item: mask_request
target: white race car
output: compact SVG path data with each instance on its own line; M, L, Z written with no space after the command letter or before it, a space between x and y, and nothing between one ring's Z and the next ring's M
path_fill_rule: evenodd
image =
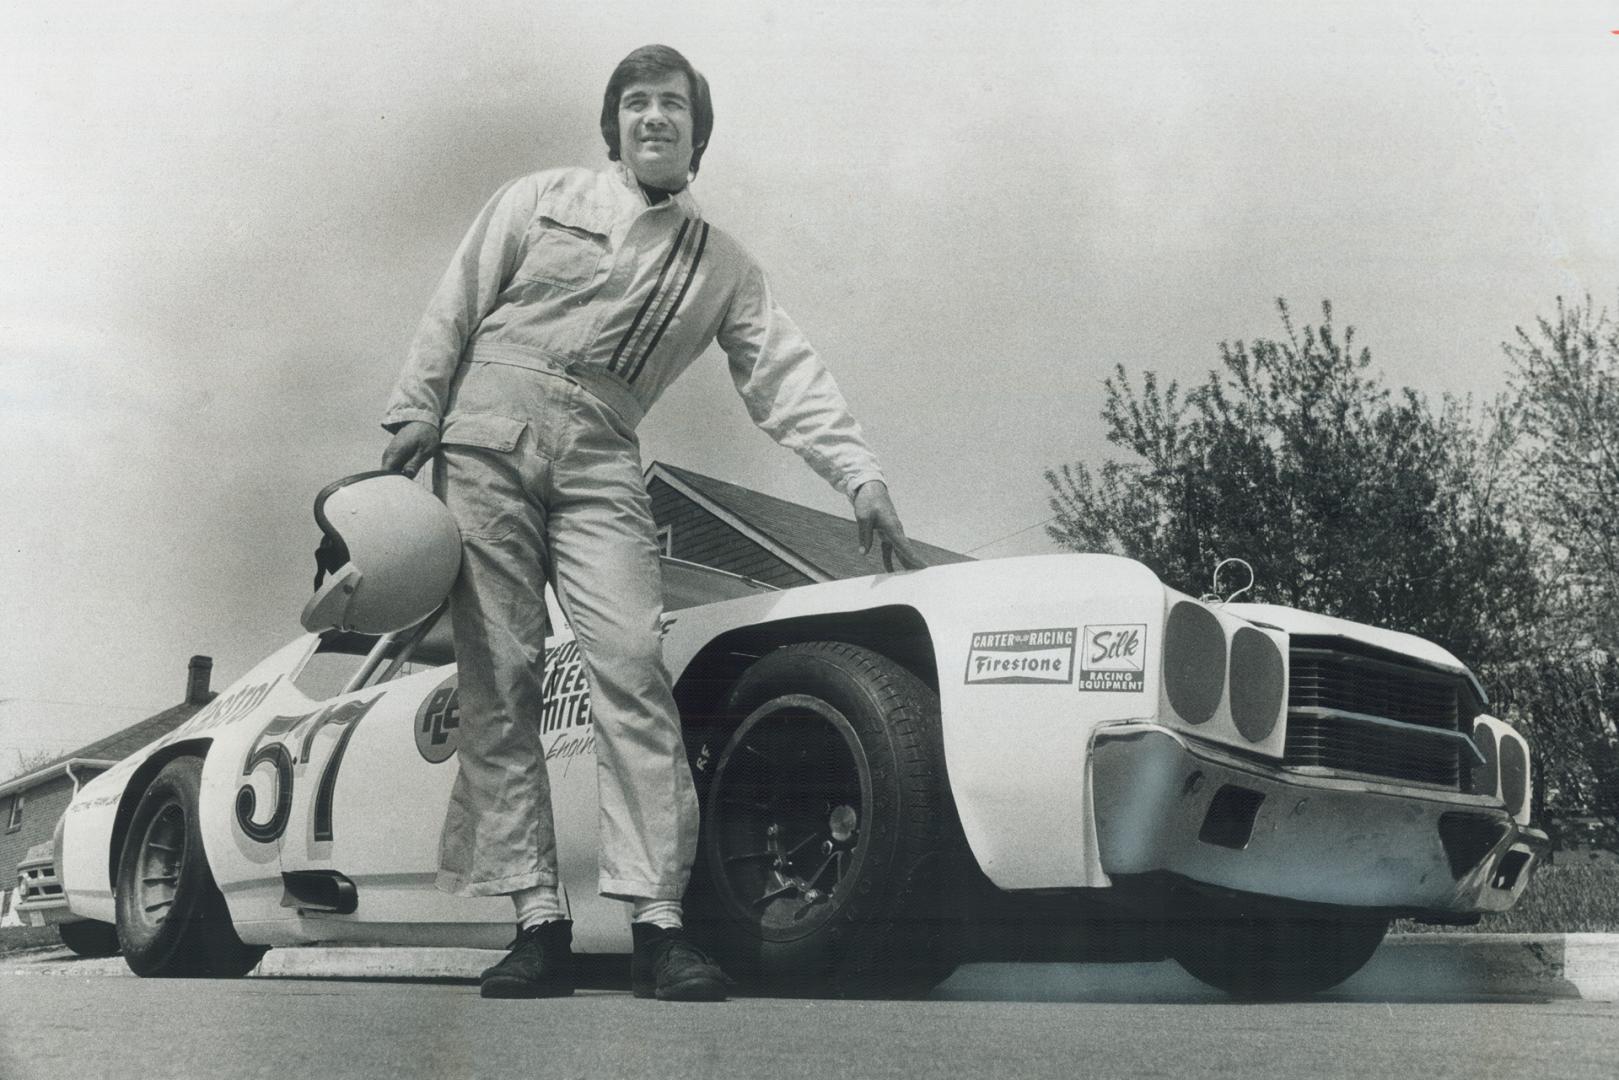
M1306 994L1340 982L1368 960L1394 917L1465 923L1516 903L1546 847L1545 835L1530 825L1529 747L1514 729L1487 714L1484 691L1457 658L1419 638L1285 608L1204 602L1166 587L1142 564L1108 555L1056 555L958 564L777 591L690 564L666 563L666 662L674 675L704 819L687 915L733 972L788 991L916 993L966 959L1174 958L1200 979L1243 997ZM446 627L395 636L304 635L263 661L183 726L86 784L66 812L57 866L74 915L115 925L128 965L141 975L244 974L267 948L322 943L504 947L514 918L508 898L458 898L435 890L436 849L456 763L457 679ZM629 952L625 905L596 895L597 790L589 699L576 648L565 635L549 643L543 737L551 772L563 890L580 952Z

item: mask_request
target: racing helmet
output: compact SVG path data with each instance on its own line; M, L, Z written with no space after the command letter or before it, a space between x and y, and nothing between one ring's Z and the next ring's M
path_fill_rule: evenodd
M317 632L332 628L369 634L395 633L420 621L444 603L459 571L462 541L454 518L442 501L401 473L373 471L346 477L323 488L314 501L314 515L323 535L316 552L315 593L305 605L300 619L306 631Z

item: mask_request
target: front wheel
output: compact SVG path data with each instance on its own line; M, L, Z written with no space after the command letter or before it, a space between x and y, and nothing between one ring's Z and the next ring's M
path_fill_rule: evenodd
M704 797L693 912L718 917L706 926L711 944L729 969L776 992L898 996L922 994L955 968L964 850L944 770L937 694L907 669L870 650L833 641L787 645L759 659L744 674L729 697L726 722L697 746L696 769Z
M117 933L127 964L137 975L153 977L235 977L248 973L267 950L243 944L233 928L226 904L208 867L201 836L199 814L202 759L188 756L175 759L159 772L138 801L119 860L116 895Z
M1388 920L1336 921L1302 918L1232 918L1203 921L1180 927L1173 953L1178 964L1201 981L1243 1000L1272 1000L1307 996L1327 989L1349 978L1368 962L1388 931Z

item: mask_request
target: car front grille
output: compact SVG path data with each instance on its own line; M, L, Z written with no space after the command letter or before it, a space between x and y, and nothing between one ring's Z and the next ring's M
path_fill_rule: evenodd
M62 887L56 875L53 863L19 866L19 878L17 899L19 903L49 901L59 899L62 895Z
M1398 656L1337 639L1323 640L1295 636L1291 647L1287 730L1284 764L1295 768L1315 768L1462 790L1468 781L1467 751L1457 733L1468 733L1477 708L1462 676L1419 666Z

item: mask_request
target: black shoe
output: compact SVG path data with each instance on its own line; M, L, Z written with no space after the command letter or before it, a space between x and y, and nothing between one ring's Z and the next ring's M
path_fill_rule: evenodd
M570 996L574 990L575 969L571 948L571 920L556 920L519 930L507 956L481 974L480 995L485 998L530 998Z
M635 997L677 1001L724 1001L731 981L711 959L687 939L683 930L668 930L649 923L631 923L634 948L632 959L632 986Z

